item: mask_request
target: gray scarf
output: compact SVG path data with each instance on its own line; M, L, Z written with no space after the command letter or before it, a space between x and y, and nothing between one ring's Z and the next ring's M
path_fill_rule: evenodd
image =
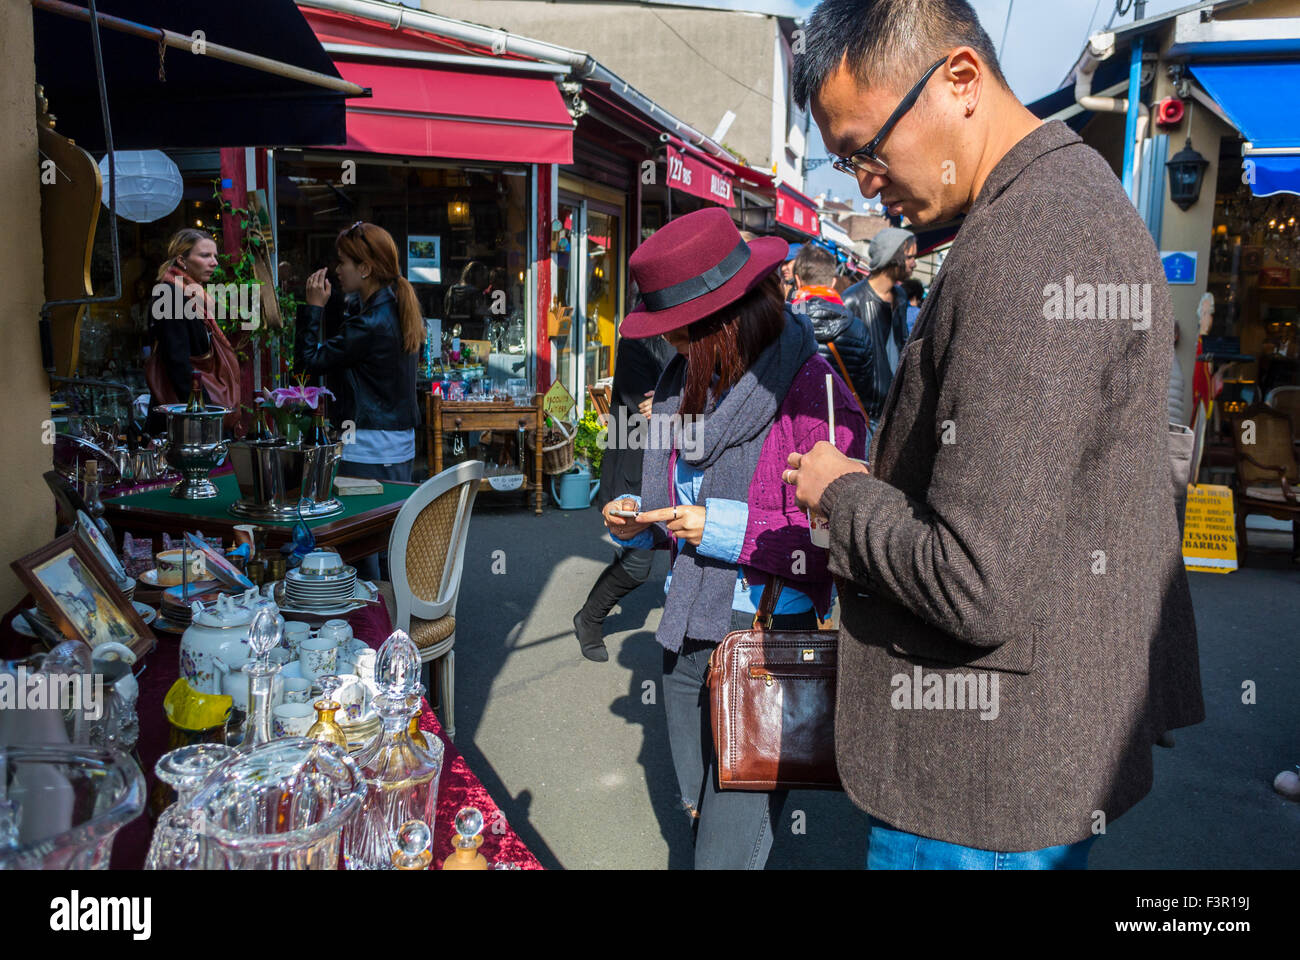
M761 450L778 411L797 372L816 351L816 342L810 321L787 310L784 328L719 403L710 395L711 412L693 419L683 432L677 423L671 428L672 444L650 443L643 460L642 509L646 511L670 506L670 460L673 447L696 455L685 462L703 472L698 503L712 497L746 502ZM679 543L670 586L656 638L667 650L680 651L684 636L718 643L730 628L737 571L733 564L699 555L691 544ZM685 357L679 355L670 362L657 386L651 418L672 417L679 410L686 369ZM664 437L661 420L652 426L651 437Z

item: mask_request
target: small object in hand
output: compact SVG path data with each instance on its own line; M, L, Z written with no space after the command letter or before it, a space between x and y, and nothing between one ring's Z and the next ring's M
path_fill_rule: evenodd
M1273 783L1275 791L1287 798L1300 801L1300 775L1294 770L1284 770L1277 775Z
M629 519L635 519L638 515L638 511L632 510L614 509L609 512L613 516Z

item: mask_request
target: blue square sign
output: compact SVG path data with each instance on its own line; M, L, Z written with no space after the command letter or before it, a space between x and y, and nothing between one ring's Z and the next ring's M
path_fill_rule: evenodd
M1168 283L1189 285L1196 283L1198 253L1194 251L1160 251L1166 277Z

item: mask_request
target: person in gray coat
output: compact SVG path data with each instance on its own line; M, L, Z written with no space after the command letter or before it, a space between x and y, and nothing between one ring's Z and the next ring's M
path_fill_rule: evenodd
M825 0L811 16L793 80L796 102L810 104L826 145L866 195L920 226L966 216L906 348L872 442L870 471L824 442L788 460L796 498L830 520L830 562L842 602L835 729L838 772L850 799L869 815L869 868L1081 868L1093 842L1152 789L1152 747L1163 733L1204 719L1194 616L1182 559L1165 419L1174 316L1162 265L1150 234L1106 161L1061 122L1042 122L1019 103L999 69L993 47L968 2L956 0Z

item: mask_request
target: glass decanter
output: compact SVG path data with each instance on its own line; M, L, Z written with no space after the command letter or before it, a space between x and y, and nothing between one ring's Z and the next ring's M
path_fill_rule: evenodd
M381 647L376 660L376 684L380 692L372 704L381 719L382 731L356 758L368 788L361 815L345 830L344 855L347 869L392 869L397 835L403 824L412 819L433 825L444 749L440 739L422 749L409 735L410 720L420 709L419 677L420 667L418 650L403 631L395 631Z
M255 616L250 627L249 638L250 653L256 661L243 668L249 683L249 708L244 737L238 748L242 754L272 740L271 723L274 681L281 668L279 664L270 660L270 651L280 643L284 620L269 607L262 607Z
M146 870L202 869L202 845L198 831L198 812L189 808L190 801L213 768L238 754L235 749L221 744L201 743L187 746L171 751L160 758L154 769L159 779L177 791L177 800L159 816L144 866Z
M316 722L308 729L306 736L311 739L334 744L347 751L348 747L347 737L335 719L335 712L342 708L338 701L330 699L317 700L313 705L317 716Z

